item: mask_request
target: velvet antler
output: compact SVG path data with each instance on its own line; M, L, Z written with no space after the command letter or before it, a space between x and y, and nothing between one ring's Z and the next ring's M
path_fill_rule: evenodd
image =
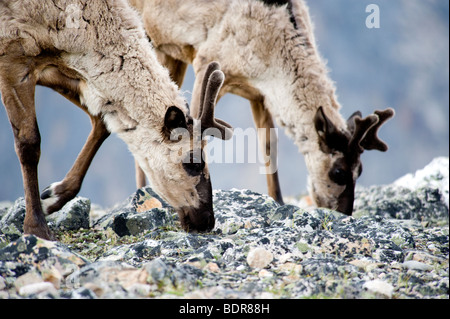
M393 109L389 108L383 111L377 111L363 119L361 116L361 112L356 112L348 119L348 127L352 135L349 145L350 149L355 149L361 154L364 150L374 150L385 151L389 148L385 143L378 138L377 133L382 124L386 122L389 118L393 117L395 113Z
M363 148L367 150L371 150L375 149L383 152L387 151L388 147L383 141L378 138L377 134L380 127L384 123L389 119L393 117L395 113L392 108L388 108L387 110L381 111L378 110L374 112L378 117L379 119L378 123L369 129L366 134L364 139L360 143Z
M231 138L233 134L233 130L231 125L221 120L214 117L214 109L216 104L216 100L225 77L217 62L211 62L208 66L203 79L200 99L199 118L201 122L202 132L205 132L209 135L217 137L226 140ZM216 129L220 132L220 136L217 135L212 129Z
M349 143L349 149L355 150L361 154L364 150L361 144L362 141L365 137L367 133L371 128L377 124L379 120L378 116L373 114L363 118L355 115L354 120L355 128Z

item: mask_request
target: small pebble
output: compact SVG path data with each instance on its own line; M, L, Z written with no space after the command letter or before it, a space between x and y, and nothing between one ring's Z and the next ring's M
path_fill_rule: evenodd
M391 284L381 280L377 279L363 283L363 287L372 292L381 294L389 298L391 298L394 290L394 288Z
M409 269L414 270L429 271L433 269L433 267L427 264L418 261L412 260L407 261L403 262L403 266Z
M44 292L48 292L48 293L56 295L57 291L53 284L49 282L37 282L39 283L35 283L29 284L24 286L19 289L19 294L23 296L27 296Z
M273 254L269 251L261 247L258 247L253 249L249 252L247 257L247 261L250 267L255 268L260 268L260 269L264 268L270 264L272 262L273 258Z

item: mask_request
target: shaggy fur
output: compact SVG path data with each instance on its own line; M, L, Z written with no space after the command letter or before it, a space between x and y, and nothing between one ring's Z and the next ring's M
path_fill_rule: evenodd
M87 112L93 122L93 131L77 161L63 182L54 184L42 194L44 213L52 213L76 195L91 160L103 140L113 131L123 139L149 178L154 188L167 202L180 211L183 218L199 211L206 221L197 224L182 225L195 230L210 230L214 224L212 208L212 195L207 167L195 176L188 174L182 163L171 160L173 154L186 155L192 148L190 139L183 139L179 144L169 140L167 126L173 127L174 119L183 119L187 129L186 122L197 123L188 114L186 103L177 86L170 78L167 70L160 65L144 31L138 14L123 0L0 0L0 91L14 132L16 149L22 165L27 206L24 230L45 238L51 238L41 209L37 179L37 163L39 159L39 135L34 108L34 86L40 84L53 88Z
M322 147L330 132L322 132L316 127L327 127L315 122L323 119L340 136L346 147L349 142L352 132L339 112L340 106L336 99L334 83L329 78L326 66L317 50L308 8L303 0L279 1L236 0L129 0L141 12L147 34L159 52L165 65L171 69L173 78L181 82L184 74L184 69L171 67L172 59L193 65L195 73L200 79L206 64L210 61L219 61L226 76L226 80L219 96L229 92L239 95L250 100L257 127L269 128L273 127L272 117L291 136L304 156L309 173L309 189L312 198L317 205L337 209L351 214L353 199L339 200L345 189L349 198L353 195L354 182L361 172L358 153L345 168L352 181L348 180L346 185L339 185L329 177L336 162L347 156L346 152ZM270 173L268 177L269 194L282 203L282 198L277 175ZM198 97L199 85L197 78L193 92L193 101ZM321 106L325 115L316 117ZM272 161L276 161L276 153L272 150ZM393 116L393 110L388 110L389 115Z

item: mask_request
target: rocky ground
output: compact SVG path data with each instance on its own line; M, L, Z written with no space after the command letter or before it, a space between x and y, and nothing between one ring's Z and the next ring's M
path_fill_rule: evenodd
M390 185L358 188L354 216L348 217L330 210L305 207L302 201L291 198L288 205L280 206L269 197L246 190L215 190L214 195L216 226L210 234L191 234L181 231L176 214L149 188L141 189L113 209L105 210L90 203L89 199L78 197L47 219L59 241L51 242L21 233L25 209L22 197L13 203L0 203L0 298L213 298L264 299L295 298L338 298L449 299L449 162L448 158L437 158L422 170L404 177Z

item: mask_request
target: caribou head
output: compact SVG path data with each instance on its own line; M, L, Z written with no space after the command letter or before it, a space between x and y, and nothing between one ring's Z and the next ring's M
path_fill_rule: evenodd
M314 124L318 137L319 151L306 157L310 174L309 183L310 193L314 202L317 206L331 208L348 215L352 214L353 209L355 182L362 172L360 157L364 150L370 150L387 151L388 146L378 138L377 133L382 124L394 116L394 110L390 108L383 111L376 111L364 119L359 111L351 115L347 121L346 128L338 128L325 113L323 108L319 107L314 118Z
M212 136L224 139L231 139L233 132L231 126L225 122L214 117L214 109L219 91L224 81L224 74L219 68L218 63L211 62L204 76L200 103L199 107L200 111L198 118L194 118L189 114L184 113L181 109L175 106L169 106L166 112L162 129L163 143L166 149L163 167L163 172L151 168L147 169L145 161L141 164L152 183L152 187L177 210L183 229L190 232L203 232L212 230L215 223L213 208L211 180L203 150L206 144L205 137Z

